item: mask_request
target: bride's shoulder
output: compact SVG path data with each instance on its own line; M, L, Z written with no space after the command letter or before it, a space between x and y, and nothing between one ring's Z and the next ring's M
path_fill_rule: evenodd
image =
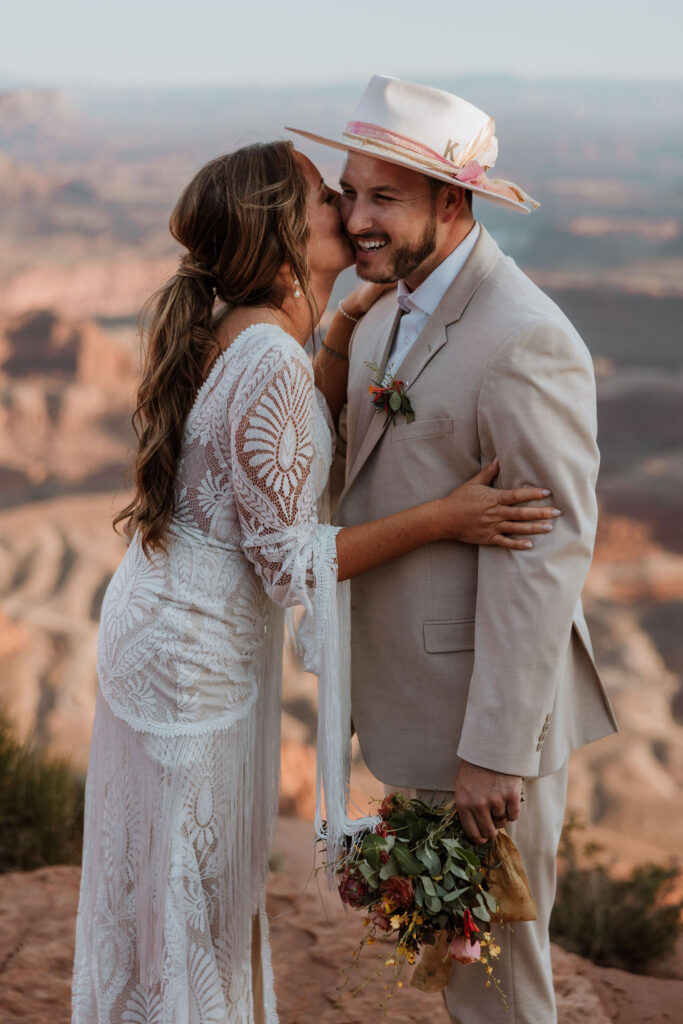
M264 363L270 366L284 362L294 362L312 370L310 360L301 344L291 335L278 325L270 323L258 323L250 326L240 333L231 346L245 369L251 369Z

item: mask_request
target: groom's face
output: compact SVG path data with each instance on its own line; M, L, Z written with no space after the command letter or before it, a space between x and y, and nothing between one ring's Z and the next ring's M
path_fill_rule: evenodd
M435 199L427 177L415 171L361 154L350 152L340 179L341 193L340 210L344 226L355 248L357 273L363 280L386 284L403 278L413 288L432 271L431 261L437 245L437 220Z

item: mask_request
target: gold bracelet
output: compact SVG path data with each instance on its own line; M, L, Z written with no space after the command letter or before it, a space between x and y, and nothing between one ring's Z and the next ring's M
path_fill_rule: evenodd
M342 314L345 318L354 323L358 323L360 318L357 318L348 313L344 308L341 300L339 300L338 305L338 309Z
M330 355L339 360L348 362L349 358L347 354L341 353L334 350L329 347L325 344L324 340L321 339L321 345L324 350Z

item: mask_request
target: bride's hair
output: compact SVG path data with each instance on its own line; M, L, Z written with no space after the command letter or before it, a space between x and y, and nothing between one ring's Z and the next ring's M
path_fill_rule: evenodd
M182 192L168 223L173 236L186 250L175 275L146 302L141 315L141 332L145 342L142 372L133 424L139 442L132 469L136 491L134 498L114 519L114 527L124 521L128 537L139 531L144 553L164 548L164 535L174 510L174 482L186 419L209 364L220 350L213 331L214 303L220 299L230 307L265 305L280 308L287 292L275 279L286 261L306 300L314 323L317 316L311 292L308 253L307 184L288 141L248 146L213 160L201 169Z

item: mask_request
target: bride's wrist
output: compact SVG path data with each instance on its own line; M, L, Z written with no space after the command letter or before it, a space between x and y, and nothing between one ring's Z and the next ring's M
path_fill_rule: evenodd
M362 317L367 310L361 308L358 302L353 299L352 294L343 299L339 300L337 307L338 312L342 317L355 325Z
M434 499L423 504L423 510L425 517L425 543L430 543L449 538L448 525L448 511L443 499Z

